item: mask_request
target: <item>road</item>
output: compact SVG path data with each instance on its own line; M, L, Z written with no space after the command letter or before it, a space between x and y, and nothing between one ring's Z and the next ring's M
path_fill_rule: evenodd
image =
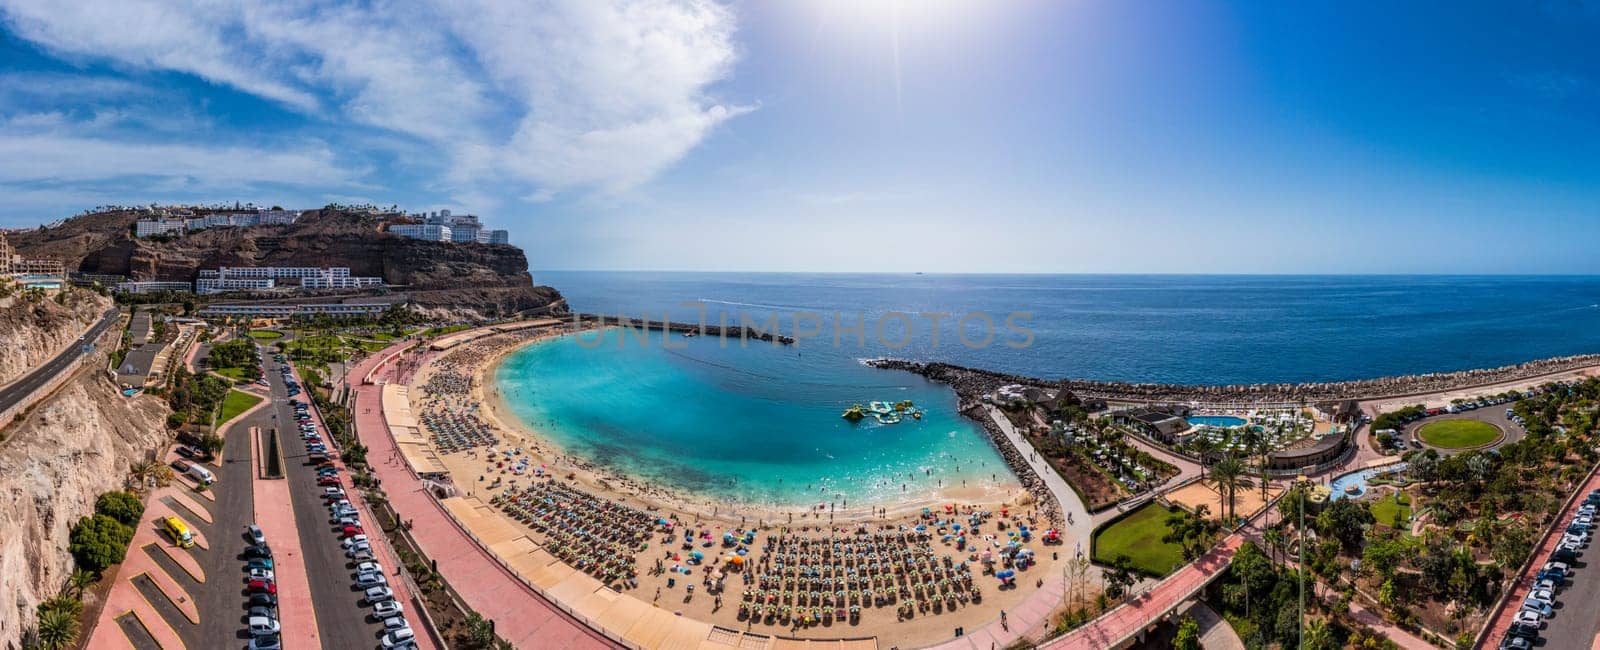
M93 325L84 337L80 338L78 344L70 346L42 365L23 377L0 389L0 411L4 411L29 395L35 390L47 384L59 373L70 370L80 358L82 344L96 340L107 329L119 321L120 313L114 308L107 311L100 321Z
M316 470L307 463L308 453L304 442L299 436L278 363L272 361L270 349L263 347L263 353L273 406L259 412L265 421L260 425L265 431L277 426L281 433L286 475L300 538L299 542L315 608L317 625L324 648L370 648L378 646L381 625L368 619L369 609L362 599L362 591L354 586L353 564L346 559L329 512L321 496L323 488L316 485ZM314 408L313 415L326 439L326 430ZM349 475L341 475L345 489L350 490ZM309 396L302 392L296 399L309 402ZM392 579L395 567L385 566ZM415 620L413 613L406 611L407 620Z

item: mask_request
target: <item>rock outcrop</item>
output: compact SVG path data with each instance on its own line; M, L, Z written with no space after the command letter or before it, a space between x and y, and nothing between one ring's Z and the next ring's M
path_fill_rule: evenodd
M16 380L72 343L110 307L112 301L90 291L73 291L62 294L63 298L29 298L14 288L10 294L0 298L0 386ZM0 288L0 294L6 293L6 288Z
M70 528L78 519L92 512L95 499L103 492L122 488L133 463L150 457L169 437L163 424L168 410L161 398L145 395L125 399L103 372L111 345L101 345L72 379L0 433L0 648L19 647L21 636L33 623L36 604L58 593L74 566L67 550ZM57 337L77 337L84 328L23 326L9 330L7 342L24 342L31 348L48 348ZM105 299L84 290L77 293L93 297L90 313L99 314Z
M74 217L54 226L12 234L10 240L20 253L30 257L60 259L68 270L89 274L119 275L144 280L193 281L200 269L253 266L341 266L350 268L351 275L380 277L392 288L377 292L399 299L408 299L424 310L447 312L456 307L492 318L544 309L561 298L553 288L534 286L525 252L516 246L424 241L384 233L384 225L402 215L325 208L306 212L293 224L201 230L173 238L137 239L130 234L141 213L134 211L101 212ZM311 298L320 302L351 297L351 290Z

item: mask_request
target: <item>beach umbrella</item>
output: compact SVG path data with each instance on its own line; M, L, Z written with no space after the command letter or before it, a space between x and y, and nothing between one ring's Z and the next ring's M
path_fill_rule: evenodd
M689 553L689 557L698 560L703 558L705 556L699 551L693 551Z
M1015 571L1007 569L996 573L996 577L1003 580L1013 577L1015 575Z

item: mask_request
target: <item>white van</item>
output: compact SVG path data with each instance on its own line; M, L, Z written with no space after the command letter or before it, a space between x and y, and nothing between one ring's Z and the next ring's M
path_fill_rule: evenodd
M198 482L209 486L215 482L215 478L211 472L196 462L188 468L187 473Z

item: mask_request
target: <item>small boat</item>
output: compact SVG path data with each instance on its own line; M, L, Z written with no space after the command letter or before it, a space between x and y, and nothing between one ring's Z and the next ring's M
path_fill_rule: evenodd
M857 422L864 418L865 414L862 409L861 405L857 404L847 409L843 412L841 417L852 422Z
M1361 490L1360 486L1354 483L1350 483L1344 487L1344 492L1348 495L1354 495L1359 494Z

